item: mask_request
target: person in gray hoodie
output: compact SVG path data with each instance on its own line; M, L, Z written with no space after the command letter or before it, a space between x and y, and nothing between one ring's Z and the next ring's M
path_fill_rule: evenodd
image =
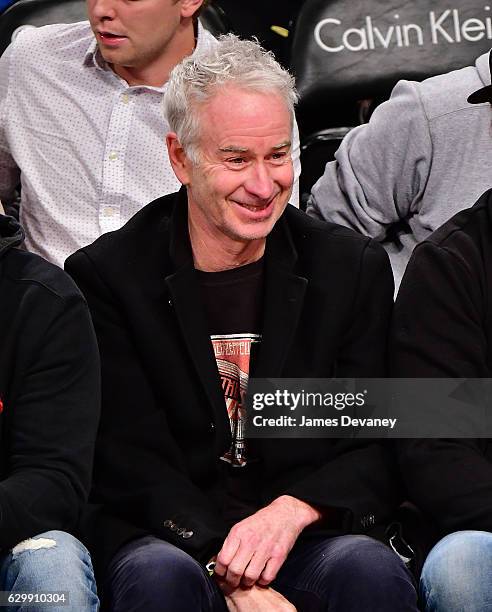
M13 218L4 215L0 205L0 606L12 611L22 609L27 602L37 611L92 612L99 607L89 554L83 545L68 532L75 528L90 485L94 445L99 414L99 357L93 328L84 298L66 273L38 256L20 249L24 232Z
M307 212L314 216L350 227L382 242L389 254L397 288L413 248L456 213L472 205L483 192L492 186L490 163L492 156L492 112L488 100L479 99L473 107L467 100L474 91L491 83L488 53L476 59L475 65L430 78L422 82L400 81L395 87L389 100L377 107L368 124L357 127L347 134L335 156L336 160L327 164L323 175L313 187Z

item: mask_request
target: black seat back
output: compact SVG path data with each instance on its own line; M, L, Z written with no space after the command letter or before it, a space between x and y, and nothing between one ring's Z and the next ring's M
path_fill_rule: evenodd
M475 59L492 46L492 6L481 0L461 0L458 4L447 1L409 0L305 0L297 19L291 50L290 64L297 78L297 85L301 96L300 115L308 133L324 127L352 124L358 120L357 100L384 100L399 79L420 80L474 63Z
M481 0L462 0L458 3L450 3L446 0L392 0L305 0L297 18L292 41L289 64L296 77L300 98L298 109L298 120L303 148L302 166L321 167L332 158L341 138L341 127L349 128L367 120L371 112L378 103L388 98L396 82L401 79L422 80L428 77L473 64L477 57L492 48L492 6ZM300 188L305 192L312 180L310 176ZM307 157L315 146L315 159Z

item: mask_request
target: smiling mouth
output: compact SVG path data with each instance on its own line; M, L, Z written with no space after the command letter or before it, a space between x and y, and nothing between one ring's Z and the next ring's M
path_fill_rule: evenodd
M268 204L262 205L254 205L240 204L240 205L248 210L253 211L253 212L265 210L269 206L271 202L266 203Z
M242 207L252 212L260 212L265 210L269 208L276 197L276 194L265 203L263 204L256 204L254 205L236 201L237 204Z

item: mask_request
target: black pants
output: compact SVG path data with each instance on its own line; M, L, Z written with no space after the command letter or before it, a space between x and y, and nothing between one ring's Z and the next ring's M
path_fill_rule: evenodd
M417 612L417 596L410 574L398 556L383 544L365 536L342 536L328 539L302 539L293 548L272 586L296 606L298 612L338 611L343 612ZM113 612L227 612L227 606L220 590L201 565L186 553L166 542L150 536L133 541L121 549L111 563L106 592L109 598L108 607Z

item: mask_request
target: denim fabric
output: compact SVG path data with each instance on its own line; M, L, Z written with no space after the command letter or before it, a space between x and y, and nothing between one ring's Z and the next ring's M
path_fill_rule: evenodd
M21 593L42 593L66 591L69 595L69 605L45 605L38 603L33 607L19 604L1 609L10 612L97 612L99 604L90 556L86 548L75 538L69 534L61 531L50 531L39 535L14 547L11 552L0 556L0 590ZM38 547L40 543L35 541L42 541L44 546Z
M479 531L462 531L448 535L437 543L428 555L423 568L420 584L420 594L422 602L422 607L425 612L492 612L492 533Z
M313 612L329 610L333 612L417 612L417 594L410 575L398 556L381 543L363 536L343 536L329 539L308 539L300 541L292 550L272 586L294 604L299 612ZM150 536L133 541L122 548L112 561L105 591L107 595L110 612L226 612L227 608L219 588L194 559L169 543Z

